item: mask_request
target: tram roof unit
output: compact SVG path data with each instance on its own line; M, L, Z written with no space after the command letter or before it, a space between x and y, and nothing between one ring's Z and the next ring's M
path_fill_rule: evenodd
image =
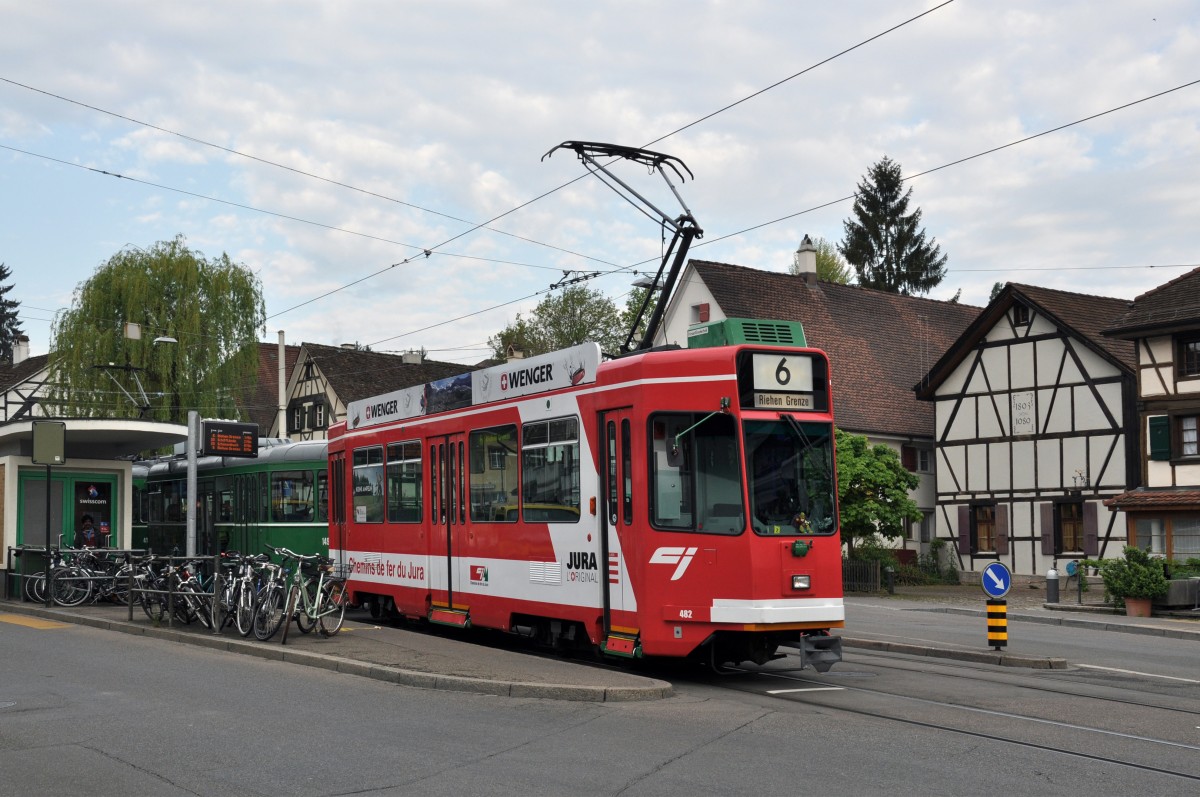
M259 452L256 458L210 456L197 458L197 469L203 471L225 467L244 466L248 467L260 464L273 464L289 462L301 462L322 461L326 459L327 444L325 440L293 441L287 438L259 438ZM136 479L177 473L182 474L186 471L187 461L185 454L177 453L170 456L133 463L133 474Z
M651 381L668 382L709 372L727 376L732 383L740 377L728 367L731 346L806 348L800 323L735 319L723 330L721 321L708 325L712 331L691 342L690 349L671 346L635 351L602 362L599 344L587 343L542 355L517 360L349 403L344 433L352 433L397 422L421 418L443 412L480 406L577 387Z

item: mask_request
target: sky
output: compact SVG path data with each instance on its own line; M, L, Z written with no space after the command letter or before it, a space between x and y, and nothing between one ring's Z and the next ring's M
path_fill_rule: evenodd
M680 158L695 176L676 188L704 232L690 257L785 272L804 234L841 242L857 184L884 155L900 164L926 232L948 257L946 278L927 296L984 306L995 283L1016 282L1129 300L1200 265L1196 224L1200 205L1200 3L1169 0L1097 3L1089 0L785 2L702 0L555 2L380 1L82 2L0 0L0 251L33 355L51 350L54 313L71 307L75 290L116 252L182 236L207 257L227 254L260 278L268 316L261 340L366 345L377 351L426 350L432 359L473 364L489 356L488 339L537 305L558 281L579 279L623 307L635 277L657 269L663 229L586 172L572 151L546 152L570 139L648 148ZM683 211L660 178L627 161L613 166L619 176L670 216Z

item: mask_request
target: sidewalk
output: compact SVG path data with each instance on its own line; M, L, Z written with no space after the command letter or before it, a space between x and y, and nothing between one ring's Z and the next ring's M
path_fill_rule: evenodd
M42 605L10 600L0 600L0 620L7 614L44 620L82 625L233 652L377 679L400 685L516 697L534 697L594 702L654 700L672 696L671 684L618 669L582 666L569 660L529 655L488 645L480 636L456 638L367 623L365 615L356 611L337 636L326 638L317 633L301 634L292 626L285 646L278 635L268 642L243 638L230 628L218 634L197 624L169 626L165 623L157 626L137 607L131 623L128 607L111 604L46 608Z

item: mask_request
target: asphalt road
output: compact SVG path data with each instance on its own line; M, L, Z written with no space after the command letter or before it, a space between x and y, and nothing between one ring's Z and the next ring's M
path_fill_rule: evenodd
M848 651L841 679L803 675L805 682L758 678L746 690L679 677L674 697L647 702L601 703L506 697L410 688L345 674L74 625L40 628L0 621L0 793L18 795L333 795L337 794L522 795L936 794L1194 794L1198 781L1104 762L1130 742L1103 735L1089 742L1100 758L1086 758L898 720L888 712L904 710L912 717L958 715L951 705L976 684L973 678L923 673L928 662L901 674L879 664L879 653ZM871 666L870 681L903 691L936 683L937 706L888 695L839 688ZM1009 668L978 667L982 672L1020 678ZM1002 698L1008 688L1002 682L987 689ZM772 694L774 680L795 691Z

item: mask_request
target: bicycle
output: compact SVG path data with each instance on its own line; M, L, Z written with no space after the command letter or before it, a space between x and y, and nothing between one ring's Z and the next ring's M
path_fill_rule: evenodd
M294 573L285 613L285 620L294 616L297 627L302 633L309 633L315 625L323 636L332 637L339 632L343 624L346 605L345 582L333 578L334 560L319 555L301 556L287 552L298 561L299 565ZM288 628L285 624L282 643L286 644Z
M260 572L262 586L257 595L255 602L252 629L254 636L261 641L268 641L278 632L283 622L286 599L285 593L287 572L282 565L268 561L262 565Z
M53 569L51 577L51 594L54 601L61 605L71 607L87 602L96 602L107 599L120 604L128 604L128 578L131 568L127 553L124 563L120 565L110 559L100 556L94 549L79 549L67 553L71 560L69 564Z
M343 624L346 601L344 581L331 578L333 567L332 560L317 555L303 556L287 549L267 546L270 551L286 561L293 560L297 566L289 571L276 564L278 570L261 593L260 604L255 617L255 636L265 642L283 627L282 643L286 644L288 629L294 618L301 633L308 633L316 626L324 636L331 637L339 632Z

